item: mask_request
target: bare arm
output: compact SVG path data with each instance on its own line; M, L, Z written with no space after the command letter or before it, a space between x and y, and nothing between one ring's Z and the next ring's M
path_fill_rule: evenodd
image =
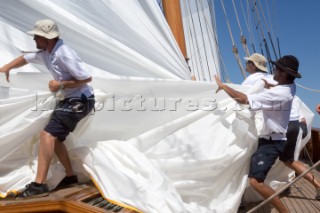
M320 114L320 105L319 103L316 107L316 111Z
M91 76L90 78L83 80L76 80L62 81L60 82L55 80L51 80L49 83L49 88L51 92L55 92L59 90L61 88L76 88L81 86L92 81L92 80Z
M236 101L241 104L247 104L248 102L247 94L246 96L245 94L235 90L228 86L222 83L218 76L217 75L213 76L215 77L216 82L218 85L219 86L216 92L217 92L222 89L223 90L231 97Z
M5 73L6 77L6 79L9 83L9 73L11 69L18 68L23 66L27 64L27 62L24 58L23 56L19 56L19 57L10 62L2 67L0 67L0 71L1 73Z

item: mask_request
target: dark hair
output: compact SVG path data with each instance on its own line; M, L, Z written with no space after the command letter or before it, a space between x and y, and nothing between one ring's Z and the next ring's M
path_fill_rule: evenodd
M57 37L52 39L52 40L57 41L59 40L59 36Z

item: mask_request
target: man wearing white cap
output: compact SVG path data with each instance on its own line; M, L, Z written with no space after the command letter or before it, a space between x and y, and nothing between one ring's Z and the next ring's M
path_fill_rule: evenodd
M49 81L48 86L51 92L56 92L60 91L64 99L59 101L47 125L40 133L40 142L38 156L38 167L35 181L27 185L23 192L17 195L17 198L34 197L39 197L48 195L49 190L46 181L50 163L55 152L65 169L66 177L59 183L58 188L62 188L78 182L77 178L73 173L67 150L63 142L64 142L69 133L73 131L79 121L90 113L94 106L94 98L93 89L87 83L91 82L91 75L84 67L83 63L74 50L65 45L63 40L59 39L59 32L58 27L54 21L47 19L37 21L33 30L27 33L33 36L39 51L35 53L28 53L17 58L0 68L0 72L5 73L7 81L9 81L9 73L11 69L20 67L30 63L35 63L44 64L52 75L54 80Z
M246 60L246 71L250 74L242 83L242 85L252 85L256 83L259 80L263 78L266 78L268 74L266 73L268 72L267 65L267 59L262 55L258 53L255 53L250 56L251 57L247 57L243 58Z

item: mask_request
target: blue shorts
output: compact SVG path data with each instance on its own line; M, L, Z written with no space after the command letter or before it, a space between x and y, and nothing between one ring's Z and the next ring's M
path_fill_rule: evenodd
M254 178L261 181L264 181L269 171L275 162L276 160L283 151L287 142L284 140L274 140L262 138L259 138L258 147L255 153L252 155L250 169L248 177L250 178Z
M294 156L296 145L296 144L300 129L300 124L298 120L296 121L290 121L288 125L287 134L286 132L287 142L284 150L281 154L279 158L281 161L286 162L293 162L294 160Z
M57 138L60 142L63 142L69 134L71 132L76 128L77 123L91 112L94 107L95 102L94 95L87 98L83 94L81 98L67 98L61 101L59 101L55 109L52 114L50 119L44 130L49 133L53 136Z

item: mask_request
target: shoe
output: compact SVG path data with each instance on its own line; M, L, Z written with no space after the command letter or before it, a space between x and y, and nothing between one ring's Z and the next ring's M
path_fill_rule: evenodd
M320 188L316 190L316 194L315 198L316 200L320 200Z
M17 199L32 198L48 196L49 194L49 190L47 184L40 184L33 182L29 183L31 184L26 185L26 187L24 191L17 195L16 196L15 198Z
M73 176L68 176L64 177L60 183L59 183L55 189L61 189L69 187L73 185L78 184L78 179L76 175L71 175Z
M291 192L291 188L290 187L284 190L284 191L279 194L279 196L289 196Z

